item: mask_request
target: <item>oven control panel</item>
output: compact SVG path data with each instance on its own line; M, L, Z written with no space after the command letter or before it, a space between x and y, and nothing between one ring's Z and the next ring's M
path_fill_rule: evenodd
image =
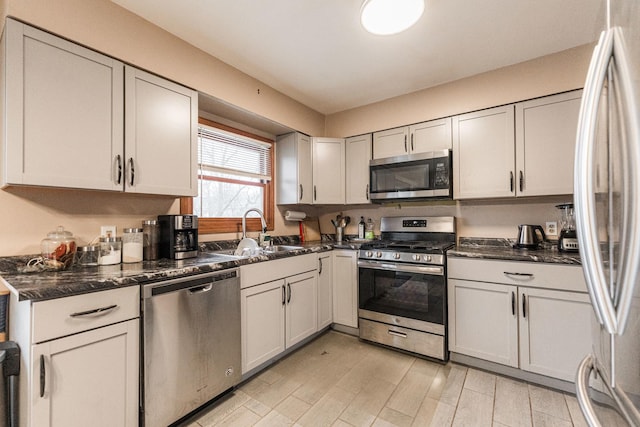
M419 264L429 264L444 265L444 255L440 254L421 254L415 253L397 252L385 250L359 250L359 259L366 259L388 261L395 261Z
M406 219L402 221L402 227L405 228L426 228L427 226L427 220L425 219Z

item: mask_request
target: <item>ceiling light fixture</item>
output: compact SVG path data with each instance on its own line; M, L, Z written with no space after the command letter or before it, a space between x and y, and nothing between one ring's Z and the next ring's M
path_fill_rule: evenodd
M361 10L361 23L368 32L378 35L392 35L403 31L409 28L416 23L421 16L424 10L424 0L364 0Z

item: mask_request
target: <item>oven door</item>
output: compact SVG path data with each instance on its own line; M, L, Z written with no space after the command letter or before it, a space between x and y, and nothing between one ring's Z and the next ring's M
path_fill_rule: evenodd
M358 260L359 278L359 317L414 329L440 335L445 335L446 304L446 282L444 266L428 265L430 266L362 260Z

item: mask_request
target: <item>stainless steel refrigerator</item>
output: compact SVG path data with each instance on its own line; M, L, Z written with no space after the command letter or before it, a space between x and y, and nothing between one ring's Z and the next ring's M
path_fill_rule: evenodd
M581 362L576 375L577 396L582 411L590 426L640 426L640 62L640 2L636 0L608 0L606 26L594 51L586 80L579 121L575 160L574 198L579 246L584 273L594 311L593 322L593 351Z

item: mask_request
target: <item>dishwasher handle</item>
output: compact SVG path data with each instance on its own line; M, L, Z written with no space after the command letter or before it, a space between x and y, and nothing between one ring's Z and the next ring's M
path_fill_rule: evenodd
M205 286L198 286L191 288L188 289L189 293L193 295L195 294L199 294L208 292L212 290L213 288L213 284L209 284Z
M164 281L151 283L143 286L141 291L143 300L164 294L182 291L187 291L191 294L201 294L212 289L215 284L231 280L239 280L239 269L235 268L233 269L223 270L215 272Z

